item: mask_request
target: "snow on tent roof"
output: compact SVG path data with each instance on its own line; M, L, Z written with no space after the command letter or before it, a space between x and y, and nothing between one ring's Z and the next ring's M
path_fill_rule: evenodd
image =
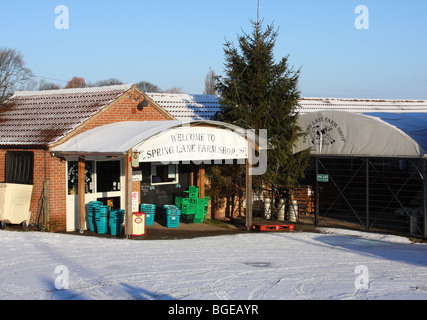
M241 128L231 124L209 120L178 121L174 119L167 121L140 121L122 122L110 124L95 128L82 133L74 137L60 145L52 149L52 153L66 155L84 154L91 155L125 155L128 151L142 142L156 135L176 127L190 125L200 125L211 126L229 130L243 136L246 132ZM249 136L246 138L256 144L261 143L264 147L268 143L260 137L255 137Z
M343 111L318 111L301 115L299 119L299 125L307 135L298 140L294 148L295 153L308 149L312 149L312 155L323 155L365 157L410 157L414 158L423 157L427 152L426 129L427 114L417 116L413 114L372 113L365 115Z
M360 99L338 98L306 98L302 97L299 101L299 106L297 109L300 114L303 114L311 112L326 110L346 111L363 114L369 112L380 112L403 113L423 113L427 112L427 100L408 100L374 99Z
M297 109L300 114L324 110L329 110L346 111L363 114L369 112L415 113L427 113L427 100L402 100L380 99L356 99L334 98L309 98L301 97ZM220 95L203 95L160 93L146 93L152 100L171 114L178 120L210 120L217 112L221 110Z

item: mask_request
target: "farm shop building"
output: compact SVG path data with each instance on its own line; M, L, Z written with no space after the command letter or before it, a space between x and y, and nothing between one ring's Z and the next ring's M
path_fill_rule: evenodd
M32 186L30 206L30 223L45 223L51 231L73 231L80 228L77 172L80 163L85 165L84 204L99 199L121 208L129 204L129 189L136 197L136 201L160 204L171 203L173 194L187 189L191 184L202 184L203 168L184 160L178 165L171 164L165 165L162 157L174 154L184 155L190 151L198 152L201 157L213 152L212 159L243 158L248 155L238 148L203 143L203 139L217 138L227 132L231 141L243 141L239 128L209 121L220 108L217 96L158 93L154 94L140 92L133 84L109 87L32 92L17 92L10 100L10 104L0 112L0 182L27 184ZM389 218L392 211L392 224L421 234L426 224L419 224L413 212L425 207L425 201L419 199L426 196L419 190L425 190L421 156L403 157L396 155L379 157L367 154L357 157L340 154L330 155L313 153L313 160L324 161L318 164L318 174L329 175L328 182L319 182L309 178L305 183L314 190L317 183L319 188L318 199L317 212L303 208L304 199L300 201L301 214L305 210L317 224L322 225L330 218L348 219L349 217L370 230L375 226L382 226L384 217ZM410 100L367 100L312 98L301 98L299 110L301 117L321 111L345 111L357 114L378 112L392 116L406 114L415 116L427 113L427 102ZM140 167L133 169L126 166L128 154L122 153L130 150L147 151L139 153ZM332 168L346 172L344 181L339 181L330 169L320 171L326 163L322 156L328 159ZM173 140L192 140L197 146L183 146L179 150ZM392 168L399 170L400 181L389 182L389 178L394 175ZM326 151L325 145L328 135L320 130L318 137L322 136L322 152ZM361 177L363 169L356 161L365 161L370 169ZM356 189L354 182L362 180L371 182ZM418 202L415 206L411 195L414 191L418 193ZM316 175L314 161L307 177ZM422 128L418 128L418 136L427 136ZM387 194L381 198L376 197L373 191ZM382 204L374 203L372 199L384 199ZM349 200L354 196L360 209ZM388 209L375 213L374 209L379 207ZM384 176L376 177L377 172L387 174L388 178ZM352 134L365 130L359 126ZM353 118L354 122L362 123L359 118ZM383 184L372 185L375 180ZM337 138L342 139L343 130ZM181 121L188 121L183 127ZM179 130L193 130L185 133Z
M138 90L134 84L96 88L73 89L33 92L18 92L9 99L7 107L0 112L0 168L0 181L9 184L31 185L32 189L29 209L30 215L25 220L31 224L43 223L51 231L72 231L86 228L85 211L89 202L96 200L128 212L138 211L138 203L154 203L158 206L174 203L174 194L186 190L196 182L204 192L204 171L202 162L230 160L239 160L245 162L248 156L248 140L240 128L222 123L199 119L210 118L218 109L217 97L179 95L186 103L176 106L169 112L159 105L165 98L153 94L159 103L148 95ZM130 159L138 151L138 164L132 169Z

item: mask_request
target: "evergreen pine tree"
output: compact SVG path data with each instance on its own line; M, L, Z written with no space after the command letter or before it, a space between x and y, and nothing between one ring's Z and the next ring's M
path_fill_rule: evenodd
M244 33L238 37L239 49L235 48L233 44L227 41L224 48L225 56L225 69L224 76L218 78L217 88L221 98L222 110L216 115L216 119L222 121L234 124L247 129L267 129L269 143L275 148L268 153L268 170L262 178L264 183L291 188L295 186L303 175L308 162L309 154L305 152L294 155L292 151L293 145L302 133L297 124L298 113L297 108L300 95L298 88L298 82L300 71L288 66L288 56L276 62L274 56L274 49L278 33L273 24L263 30L261 21L252 22L253 30L251 34Z

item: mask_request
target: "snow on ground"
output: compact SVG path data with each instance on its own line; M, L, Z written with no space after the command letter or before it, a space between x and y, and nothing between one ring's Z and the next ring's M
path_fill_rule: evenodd
M87 299L212 300L359 299L427 299L427 245L411 243L405 238L323 228L322 233L253 233L225 236L178 240L136 241L33 232L20 232L0 231L1 254L0 269L0 299Z

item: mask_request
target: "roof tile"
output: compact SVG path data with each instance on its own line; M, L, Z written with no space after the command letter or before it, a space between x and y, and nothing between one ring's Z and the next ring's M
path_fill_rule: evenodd
M43 91L27 92L16 92L9 100L12 106L0 113L0 145L7 146L44 146L57 141L71 132L95 114L100 111L125 92L130 89L132 85L120 85L95 88L75 89L67 89Z

